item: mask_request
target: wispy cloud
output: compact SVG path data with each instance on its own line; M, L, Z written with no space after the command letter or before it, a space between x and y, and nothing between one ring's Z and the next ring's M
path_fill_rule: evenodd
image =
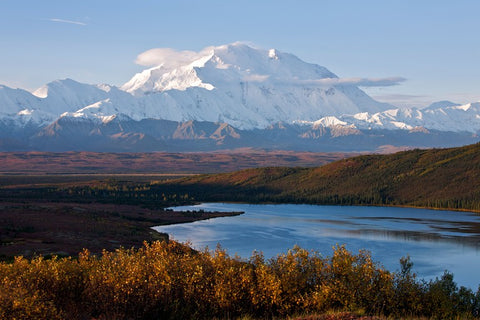
M381 87L394 86L399 84L402 82L406 81L406 79L402 77L389 77L387 78L331 78L308 80L299 80L299 82L304 83L314 84L331 85L354 85L362 87Z
M421 95L399 94L398 93L384 94L377 93L377 94L367 91L371 97L376 100L389 103L399 107L413 107L422 108L426 107L435 102L446 100L452 101L456 104L465 104L473 102L480 102L480 95L476 95L469 93L458 93L446 92L441 95Z
M402 94L398 94L392 93L394 94L390 94L376 95L375 97L376 99L387 100L415 100L421 98L431 98L425 95L416 95Z
M262 82L269 80L282 83L286 83L296 85L312 85L333 86L352 85L362 87L388 87L398 85L406 80L405 78L396 76L383 78L333 78L311 79L286 78L276 79L267 75L257 74L246 74L243 81ZM211 51L214 47L207 47L198 52L186 50L182 51L169 48L154 48L141 53L137 57L135 61L136 64L149 67L156 66L161 66L165 69L172 69L179 66L191 63L205 55Z
M72 24L76 25L85 26L88 24L81 22L77 21L69 20L55 18L51 18L47 21L62 23Z
M392 93L390 94L376 94L378 95L372 94L371 96L376 100L392 104L399 107L413 107L422 108L427 106L434 102L434 98L430 96L426 95L418 95L402 94Z
M243 77L243 81L254 82L262 82L266 81L269 77L269 75L251 74L250 74Z

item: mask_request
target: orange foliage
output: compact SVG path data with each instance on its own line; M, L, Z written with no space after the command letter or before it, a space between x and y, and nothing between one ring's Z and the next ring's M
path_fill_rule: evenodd
M439 289L445 287L454 289L448 277L432 287L437 289L429 293L416 282L407 268L398 274L391 273L374 263L367 252L351 253L342 246L335 247L332 257L323 258L320 254L296 247L267 261L261 253L254 253L249 260L228 256L225 250L218 247L212 252L206 250L198 252L185 245L171 241L147 243L141 249L119 249L114 252L104 251L100 257L92 255L86 250L80 254L78 259L66 258L48 260L40 257L30 260L18 256L13 263L0 263L0 319L9 319L191 319L220 318L229 319L245 316L260 318L286 317L298 314L319 314L332 309L359 312L370 314L401 315L406 310L411 310L412 314L428 315L435 314L427 308L418 308L418 304L435 305L423 299L430 296L437 301L445 301L451 303L450 315L458 315L458 309L453 298L457 293L453 291L445 292ZM467 297L474 297L472 292L463 292ZM463 305L464 311L473 305ZM410 301L415 301L416 306L410 305Z

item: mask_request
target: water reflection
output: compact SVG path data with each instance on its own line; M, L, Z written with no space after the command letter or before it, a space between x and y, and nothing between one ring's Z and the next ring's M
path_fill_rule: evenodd
M445 269L453 272L458 283L475 289L480 282L480 275L477 271L480 267L480 216L471 213L388 207L353 207L298 205L260 205L207 203L196 206L180 207L176 209L190 210L245 211L244 215L201 221L185 224L155 227L159 232L167 232L175 239L182 242L190 241L195 248L201 249L207 246L213 249L219 242L231 255L238 254L243 257L249 257L254 250L262 251L266 257L271 257L287 250L297 244L305 248L315 250L328 256L335 244L345 244L350 251L365 249L371 251L374 258L383 263L389 270L398 270L400 257L408 255L412 256L415 271L423 278L439 277Z

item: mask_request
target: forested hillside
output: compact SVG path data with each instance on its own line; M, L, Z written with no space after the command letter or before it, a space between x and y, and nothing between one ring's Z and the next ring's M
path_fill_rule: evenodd
M406 151L388 155L368 155L345 159L315 168L296 168L274 167L244 170L230 173L211 175L203 175L167 182L168 186L177 192L189 195L199 201L228 201L314 203L321 204L370 205L402 205L453 209L480 210L480 143L457 148L418 150Z

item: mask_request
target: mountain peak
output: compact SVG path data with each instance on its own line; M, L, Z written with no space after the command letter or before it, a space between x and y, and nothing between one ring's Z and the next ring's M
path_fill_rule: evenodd
M306 62L291 54L275 49L263 49L240 42L205 48L199 52L187 51L178 51L162 48L149 50L139 55L137 62L153 66L137 74L120 88L139 99L145 99L144 106L154 102L157 107L148 108L157 116L176 121L194 120L227 122L240 128L268 127L272 122L314 121L326 116L337 116L362 112L379 112L393 106L375 101L354 85L339 82L336 75L323 66Z
M274 123L279 130L274 134L268 133L276 141L300 136L305 127L312 126L308 136L315 139L326 136L336 137L364 132L368 135L376 130L400 130L412 132L420 128L449 132L467 132L469 139L480 132L480 103L458 105L448 101L438 102L425 109L399 109L387 104L376 101L356 86L363 83L363 79L340 79L325 67L304 61L292 54L275 49L262 49L245 43L237 42L214 47L208 47L197 52L189 51L178 51L166 48L148 50L138 56L137 63L149 67L136 75L121 88L104 84L96 85L80 83L71 79L56 80L47 84L32 94L24 90L0 86L0 132L17 132L9 126L24 127L28 124L40 128L53 123L60 119L65 123L69 121L79 126L88 123L84 128L88 134L106 129L107 125L122 131L134 127L143 133L148 132L154 136L169 135L161 127L169 122L182 123L228 123L217 132L218 126L208 136L220 141L234 141L237 136L230 127L243 131L271 128ZM382 139L383 134L373 134L371 139ZM102 126L90 131L90 124Z
M301 81L313 81L328 78L337 78L337 76L324 67L314 64L306 63L294 55L281 52L276 49L265 50L254 47L241 42L237 42L214 47L208 47L198 52L184 51L179 52L177 57L171 49L155 49L149 50L149 60L162 63L138 73L120 88L136 96L171 90L185 90L196 87L211 90L216 87L221 87L226 83L235 82L239 84L243 82L263 82L268 79L284 84L299 85Z
M424 109L427 110L427 109L432 110L437 109L451 107L458 106L461 104L455 103L447 100L444 100L440 101L434 102Z
M47 98L51 92L62 91L68 90L69 91L76 91L81 88L84 88L91 85L84 84L69 78L64 79L60 79L50 82L34 91L32 94L40 98Z

